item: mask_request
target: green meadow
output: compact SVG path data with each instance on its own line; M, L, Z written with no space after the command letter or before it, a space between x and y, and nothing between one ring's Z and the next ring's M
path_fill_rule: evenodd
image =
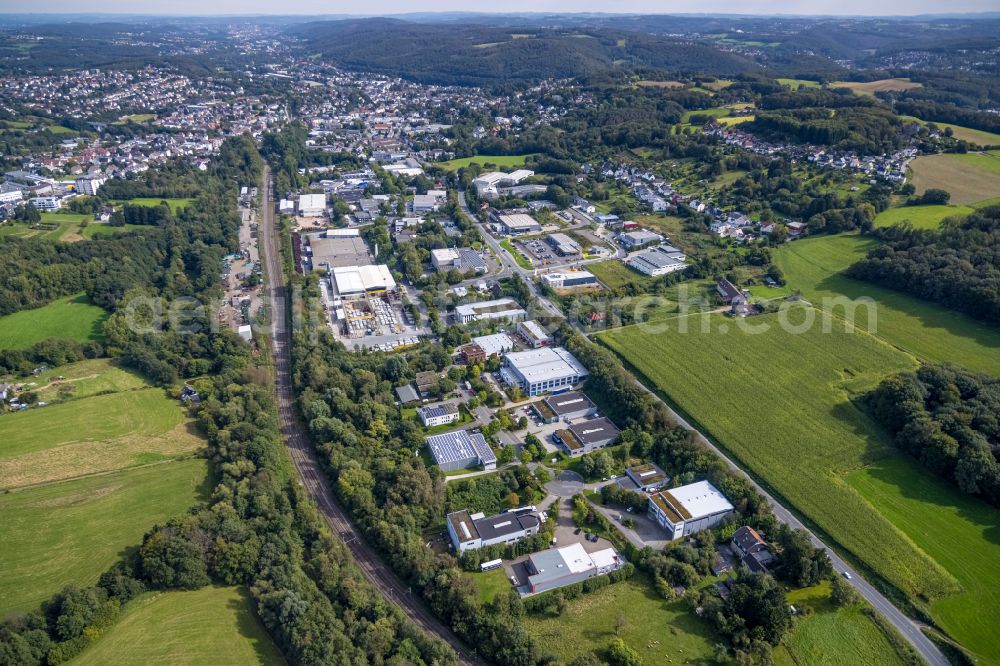
M944 219L952 217L963 218L975 211L969 206L926 205L927 206L906 206L889 208L877 215L874 221L876 227L884 227L897 225L906 222L915 228L937 230Z
M467 167L473 163L483 166L491 164L499 169L508 168L516 168L523 167L527 158L533 155L530 154L525 155L480 155L463 158L459 158L448 161L437 163L437 165L449 171L453 171L462 168Z
M0 349L25 349L42 340L54 337L75 339L80 341L99 340L103 337L103 325L108 315L105 310L92 304L84 293L59 299L39 308L24 310L0 317Z
M129 604L122 618L71 663L75 666L109 666L137 664L174 664L214 666L220 664L259 666L284 664L283 658L256 614L250 593L245 587L207 587L193 591L175 591L151 593L137 599Z

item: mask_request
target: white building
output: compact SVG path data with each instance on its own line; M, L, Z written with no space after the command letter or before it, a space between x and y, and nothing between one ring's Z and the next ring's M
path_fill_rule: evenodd
M597 278L591 273L585 270L572 270L568 271L555 271L542 275L541 279L543 283L555 289L576 287L591 286L598 284Z
M362 298L366 295L378 295L390 291L395 291L396 284L387 265L374 265L332 267L331 281L336 294L346 299Z
M474 321L504 319L512 321L520 321L526 318L526 312L515 300L508 298L466 304L457 306L455 311L456 317L461 323L468 323Z
M29 204L30 204L40 211L48 211L57 210L62 207L62 201L59 197L49 196L43 197L35 197L29 200Z
M498 356L514 350L514 342L508 334L500 332L495 334L473 337L472 342L479 346L485 353L487 357L495 355Z
M315 217L325 215L326 207L326 194L304 194L299 196L298 207L298 215L303 216Z
M532 170L520 169L510 173L496 172L491 172L482 174L473 180L473 185L480 197L492 198L498 195L498 187L510 187L515 186L535 174Z
M419 406L416 413L425 427L431 427L453 423L459 419L459 411L456 405L452 402L447 402L434 405Z
M650 496L648 502L648 516L667 531L671 541L715 526L734 511L733 505L708 481L701 481L669 490L662 490Z
M437 197L429 194L425 195L418 194L413 196L412 205L412 209L414 213L422 213L436 211L439 205Z
M589 374L579 361L563 347L543 347L528 351L506 354L500 375L510 386L519 386L528 396L534 396L563 387L569 387L579 382Z
M537 348L547 346L552 343L553 339L543 327L534 320L530 320L521 322L517 325L517 333L533 348Z
M503 232L508 235L516 235L526 233L535 233L541 231L541 225L533 218L529 215L522 213L499 215L499 224Z
M687 267L685 254L676 247L664 244L643 251L629 258L626 262L632 268L644 274L652 276L659 276L682 270Z
M76 179L75 186L76 191L81 194L91 196L96 196L98 189L108 180L101 176L87 176Z
M536 534L541 524L539 518L528 511L511 511L488 517L481 513L469 514L467 510L462 510L447 515L447 529L454 548L459 553L498 544L509 545Z

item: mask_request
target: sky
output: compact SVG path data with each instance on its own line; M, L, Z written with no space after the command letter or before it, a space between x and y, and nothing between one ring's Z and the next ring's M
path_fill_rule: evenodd
M365 15L482 10L508 13L525 12L555 12L576 13L583 12L646 13L722 13L767 15L784 14L857 15L915 15L920 14L1000 11L1000 0L954 0L943 4L938 0L770 0L731 0L723 5L713 5L701 0L544 0L506 0L495 5L477 7L464 0L374 0L347 2L335 0L293 0L287 3L268 0L91 0L84 2L79 0L0 0L0 13L119 13L129 14L202 15L301 14L308 15L331 14L361 14Z

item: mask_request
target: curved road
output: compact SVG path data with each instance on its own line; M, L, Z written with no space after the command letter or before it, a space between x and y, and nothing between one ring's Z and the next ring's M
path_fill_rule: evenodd
M751 476L732 460L710 440L639 380L633 376L635 382L665 406L677 423L694 434L695 439L707 447L723 460L732 470L748 479L751 483L770 503L777 519L793 527L805 530L815 547L824 548L839 576L848 573L851 577L850 581L860 594L892 624L930 666L949 666L949 662L938 648L921 630L919 624L911 619L890 602L887 598L852 568L835 552L821 541L789 510L781 504ZM459 203L462 210L479 226L481 235L499 257L503 266L523 279L548 313L563 318L557 306L543 296L532 280L532 271L520 267L475 217L467 205L463 192L459 192ZM575 322L569 322L578 332L586 337L586 333L580 329Z
M390 602L399 608L419 627L449 644L457 653L460 663L469 665L482 663L459 639L455 634L431 613L364 540L334 496L312 446L295 415L290 360L290 333L286 310L288 292L282 276L278 237L274 225L274 212L269 169L265 168L261 189L264 193L259 231L260 247L268 282L271 331L276 370L276 391L282 434L302 484L317 506L332 531L344 541L364 575Z

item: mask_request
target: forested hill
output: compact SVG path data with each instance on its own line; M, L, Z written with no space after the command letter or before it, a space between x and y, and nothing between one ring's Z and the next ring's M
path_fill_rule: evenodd
M357 20L315 22L292 30L295 35L305 39L308 53L319 53L341 67L398 76L419 82L452 85L488 85L505 81L526 81L583 76L621 65L632 67L644 66L685 73L735 74L757 68L751 59L702 44L633 32L608 30L594 31L587 30L502 27L465 24L419 23L390 19L363 19Z

